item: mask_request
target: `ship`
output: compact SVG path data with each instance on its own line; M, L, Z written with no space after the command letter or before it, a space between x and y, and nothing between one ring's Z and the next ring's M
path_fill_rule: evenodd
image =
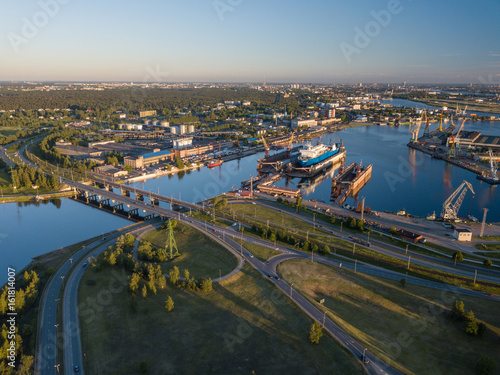
M224 162L221 160L217 160L207 164L207 167L210 168L216 167L221 165Z
M296 161L292 164L290 164L287 173L290 177L313 177L321 172L325 172L333 165L345 160L346 149L341 144L332 144L330 147L323 144L319 144L315 146L309 143L306 143L304 148L300 150L300 154Z

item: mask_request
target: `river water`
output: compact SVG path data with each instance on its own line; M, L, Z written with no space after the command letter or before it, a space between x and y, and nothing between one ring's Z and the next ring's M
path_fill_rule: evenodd
M483 208L489 208L488 221L500 223L500 186L495 187L476 179L475 174L440 160L432 159L428 156L406 146L410 138L409 126L392 127L386 126L353 127L337 133L347 149L346 163L361 162L365 165L373 163L372 178L358 195L366 197L365 204L378 211L398 211L404 208L413 215L425 216L434 212L439 215L443 202L465 180L471 183L475 192L474 198L468 192L460 210L460 216L472 215L481 220ZM56 204L52 203L34 205L0 204L0 257L3 268L0 273L0 285L6 281L6 266L13 266L18 270L29 263L33 257L44 253L129 224L129 221L67 199L63 199ZM197 202L240 186L241 181L257 175L257 160L265 154L259 153L240 160L231 161L212 169L206 167L180 175L165 176L143 182L136 182L132 186L193 202ZM279 180L276 185L302 189L305 198L329 201L331 190L331 175L327 175L319 182L310 183L297 178ZM500 135L500 122L465 122L464 130L477 130L488 135ZM322 142L338 141L335 134L323 135ZM406 106L426 106L404 100ZM351 197L347 202L352 206L356 202ZM392 100L394 105L404 104ZM434 123L431 130L438 126Z
M0 257L2 266L0 270L0 286L7 281L7 267L11 267L19 271L29 263L33 257L119 228L131 224L131 222L120 217L108 214L99 210L68 199L58 199L39 203L16 203L0 204Z

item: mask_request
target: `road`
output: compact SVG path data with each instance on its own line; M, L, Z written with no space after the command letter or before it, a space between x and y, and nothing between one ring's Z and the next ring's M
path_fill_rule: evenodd
M378 240L372 237L370 250L376 251L382 254L396 258L406 262L409 254L411 257L411 264L419 265L456 275L474 278L476 268L472 266L458 263L456 267L453 266L453 262L438 258L432 256L411 251L405 254L405 250L393 245ZM346 241L350 241L358 236L348 233L344 233L335 227L331 226L327 223L318 220L314 220L307 216L289 210L285 207L281 206L277 207L272 204L266 204L258 201L254 204L284 213L299 220L318 227L318 223L321 223L319 229L330 233ZM496 283L500 282L500 270L487 269L481 268L476 279ZM237 201L233 203L251 204L251 202L245 201ZM278 224L273 224L276 226L281 226ZM365 240L365 238L359 237L361 239Z
M35 371L38 374L57 374L57 353L58 347L57 338L63 338L64 334L61 327L57 326L57 307L59 299L59 295L63 281L74 263L78 262L85 254L88 250L88 246L97 246L103 250L107 248L111 242L124 232L120 230L115 233L107 236L108 240L104 243L99 243L100 240L79 250L69 259L64 262L48 282L44 289L40 303L38 326L39 326L36 356Z

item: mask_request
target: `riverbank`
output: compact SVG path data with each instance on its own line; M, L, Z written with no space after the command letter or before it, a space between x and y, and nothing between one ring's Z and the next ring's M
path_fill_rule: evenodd
M0 203L14 203L19 202L38 201L42 201L51 199L71 197L73 192L69 191L64 191L62 192L51 193L39 194L25 194L4 196L0 199Z
M486 105L479 105L475 103L471 102L457 101L450 101L438 99L431 100L427 100L411 99L412 101L432 106L439 108L445 106L449 108L454 108L458 105L463 106L467 106L467 111L475 112L473 111L489 113L493 115L500 115L500 105L496 106ZM500 121L498 117L491 121Z

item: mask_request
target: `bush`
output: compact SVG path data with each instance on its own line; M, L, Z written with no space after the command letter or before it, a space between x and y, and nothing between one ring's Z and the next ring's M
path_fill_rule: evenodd
M323 330L322 326L317 322L314 322L310 329L309 334L309 339L312 345L313 344L319 344L319 341L323 334L322 330Z
M486 267L490 267L492 264L492 263L491 259L485 259L483 262L483 263Z
M142 373L147 373L148 371L148 367L147 362L143 360L139 362L139 372Z
M495 370L496 366L496 364L493 359L492 359L488 356L484 355L479 358L479 359L476 364L476 373L482 375L486 375L490 374Z

